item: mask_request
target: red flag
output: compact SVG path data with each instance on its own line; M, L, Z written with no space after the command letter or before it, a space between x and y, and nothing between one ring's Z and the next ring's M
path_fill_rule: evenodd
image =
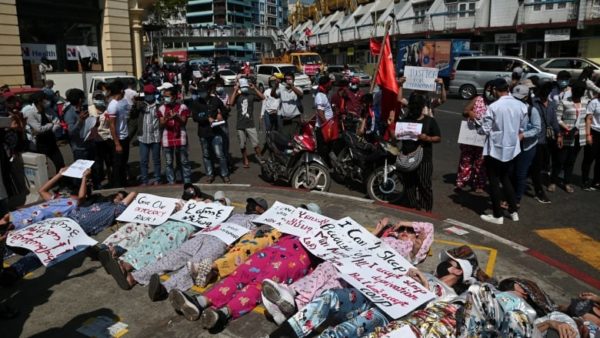
M392 110L396 111L394 120L397 121L400 109L400 107L397 101L398 89L398 84L396 80L396 74L391 49L389 35L382 46L383 50L376 76L376 82L379 86L382 92L381 107L381 120L386 122ZM391 129L395 127L395 123L388 125Z
M306 36L311 36L312 34L312 30L311 32L310 28L306 27L304 31L304 32Z
M379 56L381 49L381 42L377 41L375 38L371 38L370 41L370 51L373 56Z

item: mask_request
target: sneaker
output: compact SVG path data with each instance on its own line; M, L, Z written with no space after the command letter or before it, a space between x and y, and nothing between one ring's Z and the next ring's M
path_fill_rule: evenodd
M535 198L539 203L544 204L550 204L551 202L545 194L537 194L535 197Z
M555 192L556 190L556 184L550 184L547 189L548 192Z
M287 287L281 284L279 284L269 279L265 279L262 284L262 293L264 297L272 303L275 304L280 311L285 317L286 319L290 317L295 314L297 310L295 306L295 292Z
M223 182L226 184L231 184L231 180L229 176L225 176L227 177L223 177Z
M503 217L499 217L497 218L492 215L483 214L485 215L481 215L480 218L485 221L488 222L500 225L504 224L503 223Z
M196 299L179 290L174 289L169 292L168 299L170 303L176 312L182 313L187 320L192 321L198 320L203 310Z
M582 185L582 189L585 191L594 191L596 190L595 186L591 185L591 183L587 182Z
M205 287L207 284L207 277L212 267L212 263L210 259L204 259L200 262L187 262L187 266L195 285L202 287Z
M157 274L153 274L150 278L148 289L148 295L150 300L154 302L164 300L168 297L168 293L166 289L162 284L160 280L160 276Z
M516 212L514 212L510 214L510 219L511 217L512 221L517 222L519 221L519 217L518 212L514 211Z
M220 310L216 310L212 308L207 308L202 314L200 321L200 325L205 329L209 330L214 329L218 327L223 327L227 324L228 320L228 316Z
M262 303L268 313L273 321L278 325L280 325L286 321L287 319L286 317L277 306L277 305L270 301L265 297L264 293L262 293L261 296Z

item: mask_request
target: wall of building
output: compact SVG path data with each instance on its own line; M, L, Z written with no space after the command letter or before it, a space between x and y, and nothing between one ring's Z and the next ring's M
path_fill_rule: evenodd
M104 13L102 25L102 31L103 69L106 71L126 71L133 74L134 68L133 50L130 24L129 9L129 5L127 0L104 0Z
M0 0L0 85L7 84L11 86L19 86L25 84L23 64L21 54L21 47L16 6L16 0Z

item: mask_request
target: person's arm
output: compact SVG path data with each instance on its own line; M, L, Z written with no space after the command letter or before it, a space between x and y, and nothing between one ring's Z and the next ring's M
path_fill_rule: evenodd
M62 177L63 172L68 168L64 167L59 170L59 172L43 185L38 191L38 192L40 196L44 201L48 201L52 199L53 196L49 191Z
M300 99L302 98L304 93L303 92L301 89L292 84L290 88L291 88L294 93L298 96L298 99Z
M264 116L266 112L266 107L267 103L266 96L265 94L265 100L263 101L261 105L260 118L262 119ZM270 87L269 89L265 90L265 93L267 93L267 91L271 91ZM270 96L271 96L270 92L269 95Z
M255 85L251 83L250 85L250 89L252 89L257 97L261 100L261 101L265 99L265 98L264 94L260 92L256 86L253 86Z
M401 76L398 82L398 91L397 102L404 104L403 91L403 85L406 81L406 77L403 76L402 78Z
M186 105L182 104L181 103L180 109L178 114L174 115L175 118L179 120L182 125L185 126L187 123L188 117L189 119L190 112Z
M591 127L592 119L593 115L587 115L585 118L585 123L586 139L586 143L590 145L593 143L593 140L591 132Z
M120 202L125 205L129 205L135 198L137 196L137 192L131 192Z
M439 127L435 119L431 118L430 119L429 126L429 130L425 131L422 131L422 132L418 137L419 140L424 142L437 143L441 142L441 135Z
M491 108L492 107L488 107L483 117L481 126L482 127L478 128L478 133L486 135L490 134L492 130L494 121L493 116L493 112Z
M41 124L41 123L35 115L35 114L39 114L37 113L32 111L27 114L27 123L31 128L34 134L39 134L47 131L52 129L53 125L52 123L48 123L44 125Z
M156 111L156 115L159 120L159 125L164 128L167 122L167 119L165 115L165 111L163 111L164 106L160 106Z
M81 182L79 190L77 200L79 206L87 196L87 181L91 173L91 169L86 169L81 180Z
M415 241L412 252L413 258L413 264L419 264L425 260L433 242L434 238L434 227L432 223L424 222L410 222L410 225L418 232L418 236Z
M600 88L596 86L592 80L588 79L587 81L586 79L586 86L588 90L594 92L594 94L596 94L600 93Z
M230 106L230 107L234 105L236 101L239 94L239 86L237 85L235 85L233 89L232 95L230 97L228 102L228 106Z
M324 94L320 95L317 95L316 99L315 100L316 110L316 114L320 121L325 122L326 120L326 118L323 106L323 102L321 102L323 99Z
M475 115L474 108L476 103L479 98L480 97L474 97L465 107L463 113L463 117L470 119L475 119Z
M113 116L109 116L109 127L111 136L115 145L115 150L117 153L121 153L123 151L122 147L120 143L120 140L117 134L116 125L117 118Z
M382 233L385 228L389 223L389 218L385 217L380 220L379 221L376 226L371 232L374 236L379 237Z
M532 128L527 130L524 130L523 135L524 138L537 138L539 134L541 131L541 119L538 111L537 108L533 107L532 110L530 117L529 117Z
M82 129L89 114L88 112L80 112L79 116L74 112L76 110L70 109L65 116L65 120L68 126L68 132L70 137L75 138L81 138L80 134Z
M434 108L444 103L447 99L446 92L443 80L444 79L438 78L435 81L435 83L440 85L441 86L440 97L433 100L432 99L432 104L431 108Z
M561 99L558 104L556 110L556 118L558 123L560 127L568 131L571 129L562 121L562 119L564 112L565 109L563 101Z

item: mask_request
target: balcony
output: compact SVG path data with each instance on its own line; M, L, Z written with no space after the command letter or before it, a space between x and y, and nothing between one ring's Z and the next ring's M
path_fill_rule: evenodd
M325 33L318 34L318 39L320 44L323 45L329 44L329 32Z
M364 25L357 27L358 29L358 39L363 40L361 39L366 39L370 38L372 30L373 30L373 25L371 24L367 24L369 25Z
M518 25L552 24L573 22L578 18L578 6L575 0L547 0L549 1L538 2L530 1L523 4L519 11L518 20Z
M430 30L430 18L427 16L421 16L419 17L415 17L413 21L413 31L416 32L426 32Z
M600 1L594 0L589 0L585 1L585 10L584 12L585 14L583 18L580 17L580 20L588 21L600 19Z

